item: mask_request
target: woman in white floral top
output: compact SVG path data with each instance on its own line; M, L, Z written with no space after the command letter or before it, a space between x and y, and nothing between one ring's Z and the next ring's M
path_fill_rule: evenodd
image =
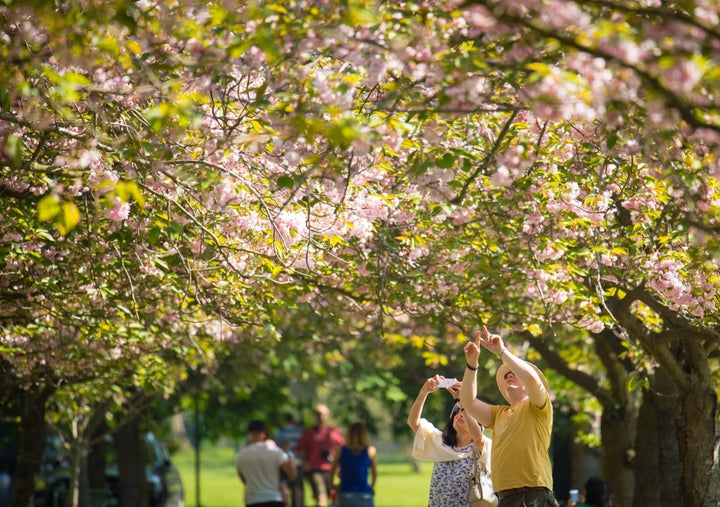
M426 380L412 406L406 421L415 434L413 446L413 458L420 460L434 462L429 494L428 507L467 507L469 480L473 467L472 448L476 446L481 458L485 463L486 469L491 470L489 461L491 440L483 435L481 426L456 403L442 432L421 416L423 408L428 395L440 389L439 384L444 377L437 375ZM462 382L456 381L453 385L447 388L457 401Z

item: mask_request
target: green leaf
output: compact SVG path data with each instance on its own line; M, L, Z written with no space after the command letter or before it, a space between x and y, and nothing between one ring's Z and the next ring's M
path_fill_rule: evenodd
M448 169L453 167L457 159L456 156L448 152L443 155L437 162L438 167L445 169Z
M16 134L10 134L7 138L5 145L5 150L11 161L11 166L14 168L18 168L21 166L24 149L24 144L21 137Z
M643 389L649 389L649 379L643 375L636 371L630 373L628 377L627 383L627 387L628 391L637 391Z
M325 137L336 146L342 149L348 148L353 141L360 136L360 132L359 127L355 118L345 117L330 125L325 132Z
M122 181L117 183L115 190L116 195L121 198L124 202L128 202L131 196L140 206L144 205L145 199L138 186L134 181Z
M42 198L39 202L37 210L39 220L46 222L52 221L61 211L60 201L57 195L52 194Z
M115 38L110 36L107 36L95 42L96 47L108 53L113 56L117 57L120 53L120 46L118 42Z
M156 244L160 237L162 233L162 229L161 228L157 226L152 226L148 231L148 233L147 238L149 243L154 246Z
M160 132L166 124L169 114L169 106L166 102L159 105L148 109L145 113L145 118L153 131L154 132Z
M278 178L277 183L278 187L282 188L293 189L295 185L295 183L292 177L284 175Z
M606 144L609 149L613 149L616 145L618 140L618 136L617 132L614 131L609 133L606 140Z
M71 202L66 202L62 204L63 218L60 227L61 227L60 231L63 235L65 234L74 227L75 227L80 220L81 215L78 208L75 203Z
M165 230L168 235L171 239L178 239L182 235L183 229L183 225L176 222L172 222L167 226Z

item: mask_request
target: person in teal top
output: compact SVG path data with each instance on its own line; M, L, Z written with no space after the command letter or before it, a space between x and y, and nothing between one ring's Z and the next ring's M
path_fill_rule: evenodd
M374 507L374 490L377 477L377 451L375 447L370 445L368 433L365 425L361 422L356 422L351 425L348 431L345 444L338 448L335 452L331 470L331 484L335 485L335 477L339 475L340 481L339 486L333 486L333 493L336 493L335 507Z
M583 494L581 496L582 503L575 503L572 499L568 501L567 506L570 507L615 507L615 502L612 490L607 482L597 477L591 477L586 482Z

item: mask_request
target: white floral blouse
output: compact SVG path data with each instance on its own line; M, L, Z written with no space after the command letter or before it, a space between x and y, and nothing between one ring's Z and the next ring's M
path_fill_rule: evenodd
M420 460L434 462L433 470L431 478L428 507L468 507L467 499L469 480L473 468L472 453L474 442L459 448L449 447L442 442L442 432L426 420L421 419L413 444L413 458ZM488 457L490 453L491 440L486 437L481 458L489 469Z
M440 461L434 463L430 486L428 507L468 507L467 499L469 484L469 479L472 472L473 464L471 453L474 442L462 448L457 448L458 451L469 453L468 457L450 461Z

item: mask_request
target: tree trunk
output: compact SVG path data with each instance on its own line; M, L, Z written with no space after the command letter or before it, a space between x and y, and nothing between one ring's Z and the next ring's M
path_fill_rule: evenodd
M87 474L87 459L88 452L86 440L83 436L74 435L74 441L71 447L70 458L69 497L69 505L72 507L90 507L90 498L87 489L87 481L84 476Z
M717 396L713 386L698 382L696 377L687 384L688 389L680 394L676 411L677 434L681 467L680 477L681 489L681 505L716 506L720 504L720 498L711 498L710 491L710 479L717 465L714 454L716 441L716 419L718 415Z
M79 507L91 507L94 505L92 499L92 493L90 487L89 459L91 450L88 443L85 440L80 456L80 463L77 488L78 488Z
M626 389L629 373L634 367L623 358L624 345L609 329L595 335L594 344L598 357L606 372L606 382L600 382L594 377L576 369L569 368L566 362L542 340L537 339L528 334L524 335L550 366L565 377L597 398L602 405L601 424L601 464L603 477L613 488L618 505L622 507L631 506L636 483L634 469L628 457L634 450L637 427L638 409L638 393L630 392ZM584 482L588 477L574 478Z
M42 453L44 448L46 431L45 420L46 403L52 391L49 387L44 387L36 391L29 391L25 392L20 429L18 452L18 458L15 476L13 507L33 507L35 492L35 481L40 469Z
M171 429L173 440L177 442L181 449L187 449L192 446L185 424L183 412L178 412L173 414L170 418Z
M710 489L708 493L708 498L715 499L720 499L720 438L717 436L720 435L720 417L716 421L716 437L715 448L713 454L715 458L713 464L713 468L710 479Z
M622 359L624 347L615 334L605 329L595 339L595 348L602 363L606 370L609 389L606 396L598 397L604 407L601 416L601 464L603 477L613 488L617 504L626 507L631 505L637 482L630 457L635 448L638 427L639 399L638 393L628 391L627 384L631 365Z
M602 477L612 486L617 505L621 507L626 507L632 505L632 500L635 488L635 481L634 472L628 459L628 452L634 448L635 444L637 412L635 408L629 406L623 409L604 407L601 419L601 434L602 440L601 455Z
M98 426L93 432L91 439L92 443L87 463L88 469L87 477L88 479L88 489L93 500L92 505L97 505L95 499L96 495L100 495L104 499L104 492L107 480L106 475L107 447L106 437L108 430L103 418Z
M118 461L118 488L120 507L147 507L148 501L148 495L145 471L145 446L144 439L141 433L139 417L120 427L114 437L114 443Z
M632 506L637 507L645 507L649 505L664 507L674 507L680 505L678 451L674 416L677 397L675 388L660 368L651 379L651 389L645 391L641 408L636 441L636 455L634 461L636 483L642 485L653 485L653 487L636 488Z

